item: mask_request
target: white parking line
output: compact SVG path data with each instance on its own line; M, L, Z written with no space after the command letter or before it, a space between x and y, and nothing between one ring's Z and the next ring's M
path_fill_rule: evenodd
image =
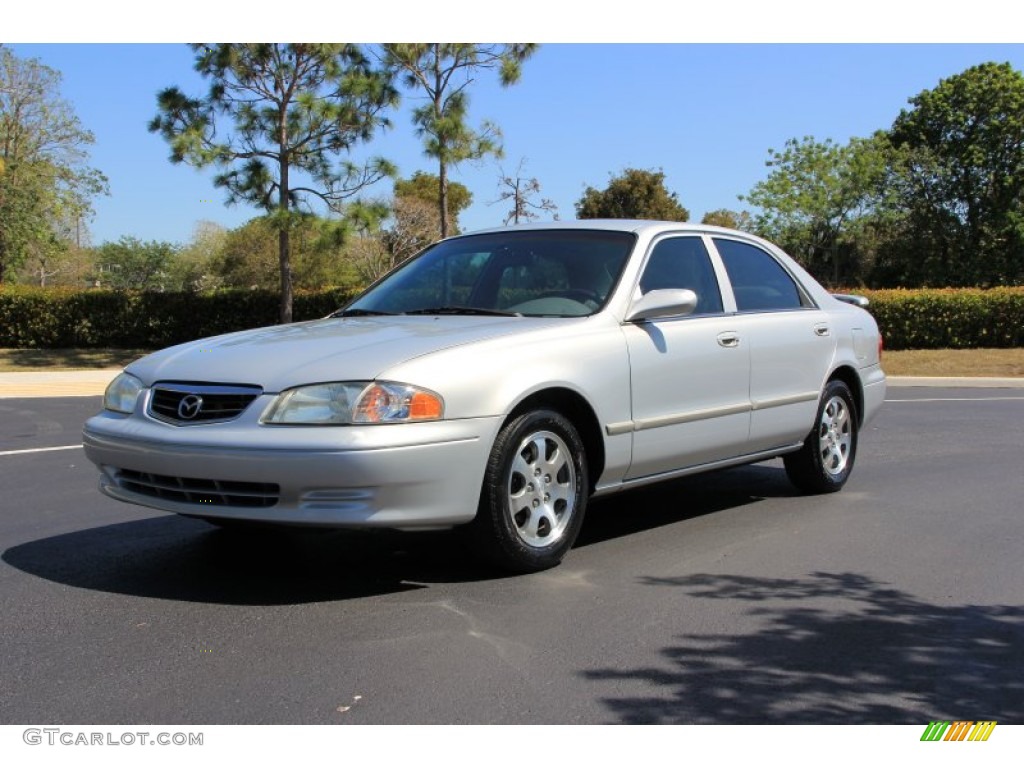
M1006 397L990 397L968 398L930 398L908 399L886 399L884 403L911 402L969 402L992 401L1024 400L1024 397L1018 396L1008 396Z
M76 445L74 445L51 447L27 449L4 451L0 451L0 456L5 456L27 454L46 452L79 449L83 447L80 443Z

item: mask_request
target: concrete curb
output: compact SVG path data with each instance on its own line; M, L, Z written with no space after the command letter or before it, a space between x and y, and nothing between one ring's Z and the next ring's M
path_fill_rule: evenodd
M927 377L891 376L887 378L887 382L890 387L928 387L961 388L1024 388L1024 378L1000 377Z
M101 396L108 383L120 372L120 368L95 370L0 373L0 398L29 398L91 396ZM996 377L906 377L890 376L888 380L889 387L999 388L1024 389L1024 378Z

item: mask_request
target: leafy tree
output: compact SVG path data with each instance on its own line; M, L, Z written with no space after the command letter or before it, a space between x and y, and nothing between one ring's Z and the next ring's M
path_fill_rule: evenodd
M438 175L417 171L408 180L397 179L394 184L394 199L413 198L427 202L434 207L436 221L440 203L440 184ZM447 185L447 205L450 234L459 234L458 215L472 203L472 194L466 186L458 182L448 180ZM438 224L434 233L439 231L439 223Z
M187 97L175 86L158 94L159 114L150 122L149 130L160 133L171 145L171 162L221 168L214 183L226 190L228 203L244 201L273 214L269 221L277 231L281 322L291 322L293 282L291 259L291 234L303 215L318 203L335 212L345 200L393 171L388 163L378 158L363 166L339 158L359 143L368 141L377 129L388 124L383 112L398 101L389 74L374 68L361 48L352 44L193 44L196 71L212 82L208 95L200 99Z
M93 278L93 250L90 246L90 237L87 224L76 214L72 220L62 216L51 222L52 236L44 241L29 243L26 248L26 258L19 269L19 282L43 287L57 285L81 288Z
M211 263L211 272L222 287L231 288L273 289L280 282L278 232L267 216L254 218L226 233L221 247ZM292 227L290 246L290 266L294 272L294 264L301 249L300 242L301 238L296 232L297 227Z
M62 236L61 224L73 221L80 223L91 215L91 198L107 191L107 179L98 171L88 166L87 147L95 142L93 135L83 128L71 105L59 96L61 74L33 59L21 59L0 47L0 284L31 255L44 265L68 247L68 240Z
M169 267L169 281L174 290L191 291L199 291L221 287L222 282L215 270L228 236L228 230L215 222L203 220L196 223L189 243L179 250L173 262Z
M701 221L702 224L717 226L750 232L754 232L755 227L753 218L748 211L744 211L738 212L727 209L718 209L705 213Z
M536 178L524 178L523 173L525 161L521 159L514 176L507 175L502 169L499 184L500 193L497 202L512 200L512 207L504 219L504 224L512 223L517 224L522 220L527 221L537 219L539 215L537 211L551 212L557 221L558 216L555 212L557 208L554 202L549 199L543 198L538 202L534 202L532 197L540 192L540 184Z
M389 44L384 46L385 61L395 71L401 73L406 87L425 96L427 102L413 111L413 119L418 135L423 138L426 155L438 161L438 204L441 238L449 236L452 207L449 197L448 169L464 161L478 159L490 154L500 156L499 131L495 125L486 122L476 131L467 124L468 91L476 73L483 70L497 70L503 87L516 83L521 76L521 65L536 49L536 44L496 44L427 43L423 44Z
M943 80L937 86L910 99L911 108L902 111L887 135L892 144L889 184L902 209L898 234L886 247L887 278L913 285L984 285L1024 283L1024 75L1007 64L985 63Z
M254 218L225 234L221 245L210 266L210 282L221 287L273 289L278 269L278 232L275 220L271 215ZM294 219L291 230L291 253L295 287L309 289L350 283L351 278L341 257L341 245L338 240L336 222L308 215Z
M685 222L689 220L689 211L680 204L675 192L671 192L664 186L665 174L661 171L628 168L618 177L613 176L605 190L600 190L587 186L583 196L576 204L577 217L581 219L605 218L624 219L649 219Z
M132 236L123 236L116 242L106 242L96 249L94 259L96 278L100 285L118 290L167 290L174 287L169 285L168 272L179 247L171 243L156 241L142 241Z
M790 138L782 151L770 150L766 166L772 169L767 178L757 183L748 195L740 197L761 209L754 222L758 232L779 243L819 278L834 283L860 278L858 267L848 264L845 272L840 262L854 260L851 254L852 235L861 219L869 214L878 199L880 185L885 175L886 155L878 140L853 138L847 145L840 145L829 139L820 141L808 136L800 140Z

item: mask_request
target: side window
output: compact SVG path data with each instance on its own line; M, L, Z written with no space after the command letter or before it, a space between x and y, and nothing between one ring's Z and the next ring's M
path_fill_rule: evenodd
M648 260L640 280L640 288L643 294L655 289L690 289L696 293L699 301L693 315L719 313L723 311L720 289L703 240L698 237L675 237L662 240L655 247Z
M756 311L797 309L804 306L800 292L791 276L772 256L756 246L732 240L713 238L714 243L723 261L733 288L738 311Z

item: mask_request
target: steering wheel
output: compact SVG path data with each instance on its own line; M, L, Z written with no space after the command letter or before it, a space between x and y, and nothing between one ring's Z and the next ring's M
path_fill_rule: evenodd
M536 299L553 298L564 298L576 301L580 303L593 302L595 306L600 306L603 302L603 298L595 292L586 289L573 288L569 289L555 290L545 292L536 297Z

